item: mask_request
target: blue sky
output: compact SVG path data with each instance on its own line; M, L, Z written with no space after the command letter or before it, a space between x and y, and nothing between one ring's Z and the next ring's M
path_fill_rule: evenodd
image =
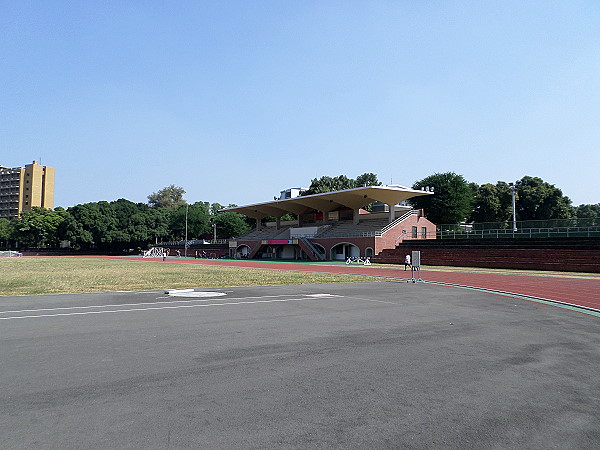
M408 185L433 173L453 171L478 184L537 176L558 187L577 204L600 202L600 2L594 1L228 1L0 1L0 165L21 166L35 160L57 168L55 206L124 198L143 203L149 194L173 183L184 188L188 202L202 201L243 204L267 201L287 187L309 186L312 177L375 173L382 182Z

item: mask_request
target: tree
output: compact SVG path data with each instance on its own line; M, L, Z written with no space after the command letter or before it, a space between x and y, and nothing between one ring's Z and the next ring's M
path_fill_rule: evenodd
M242 215L232 212L224 212L217 215L213 218L213 222L216 226L217 233L217 237L221 239L226 239L239 236L245 234L250 228Z
M110 232L112 234L111 245L114 248L120 248L145 247L151 242L157 238L168 234L168 225L167 216L162 209L151 208L147 205L143 203L134 203L125 199L121 199L110 203L115 213L116 225L115 229Z
M510 220L512 212L512 195L510 186L506 183L500 181L495 185L487 183L480 186L474 185L475 190L473 210L469 218L470 221L477 222L505 222Z
M378 179L376 174L372 173L365 173L363 174L358 176L355 181L355 187L372 186L379 186L383 184L378 180Z
M110 203L103 201L95 203L80 204L70 208L68 210L81 228L73 231L77 233L76 241L85 247L90 248L95 245L101 248L109 248L115 236L114 232L117 228L117 220L115 212Z
M596 204L583 204L573 208L574 213L573 214L577 219L584 218L596 219L600 218L600 203Z
M215 216L219 214L222 209L227 208L224 206L217 202L210 204L210 214L213 216Z
M311 181L311 184L308 190L302 192L301 195L309 195L342 190L366 186L377 186L382 184L378 180L376 175L372 173L364 173L355 180L344 175L340 175L336 177L323 176L318 179L316 178Z
M8 242L12 236L13 229L11 225L11 221L5 218L0 218L0 248L8 248Z
M561 190L537 177L524 176L516 186L517 198L516 202L517 218L519 221L530 220L567 219L571 217L571 200L567 197L563 195Z
M174 210L186 203L183 197L185 190L181 187L176 186L172 184L148 196L148 203L151 207L158 208L165 208L170 210Z
M419 209L424 209L427 218L436 224L451 224L463 221L471 214L473 203L473 191L462 175L458 175L452 172L434 174L414 183L412 189L420 189L428 186L436 188L434 195L414 197L409 200L412 206Z
M171 235L174 239L185 239L186 217L187 211L187 217L188 239L199 238L210 231L211 227L209 221L209 213L207 203L201 202L197 202L192 205L181 205L178 209L171 212L169 219L169 228Z
M83 245L86 243L91 243L92 241L91 233L83 229L83 226L75 219L71 213L68 210L63 213L64 220L59 224L58 234L61 241L68 241L71 248L79 249Z
M354 188L355 186L355 181L343 175L341 175L337 177L322 176L322 177L318 179L316 178L312 180L309 189L301 193L302 196L322 193Z
M20 216L14 223L14 236L23 246L40 248L45 247L57 247L61 239L58 232L61 224L65 219L66 210L58 208L54 211L39 207L34 207L29 210L23 211Z

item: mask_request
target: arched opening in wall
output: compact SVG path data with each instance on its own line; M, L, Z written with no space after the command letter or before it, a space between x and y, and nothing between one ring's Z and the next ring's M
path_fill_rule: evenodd
M331 248L331 260L335 260L344 261L349 257L356 257L360 256L360 249L356 245L349 243L340 243Z
M251 251L249 246L245 245L241 245L236 248L236 258L240 259L244 259L249 257L250 251Z
M372 248L368 247L365 251L365 257L373 258L373 253L374 253Z

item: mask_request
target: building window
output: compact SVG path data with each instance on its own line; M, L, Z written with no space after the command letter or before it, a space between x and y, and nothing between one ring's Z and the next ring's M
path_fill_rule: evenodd
M427 237L427 229L426 227L422 227L421 232L421 237L424 239L428 238Z
M414 226L412 228L412 238L418 238L418 227Z

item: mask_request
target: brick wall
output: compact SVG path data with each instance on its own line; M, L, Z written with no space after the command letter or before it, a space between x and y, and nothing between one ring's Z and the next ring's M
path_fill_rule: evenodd
M520 269L566 271L596 273L600 273L600 250L596 249L518 248L483 248L479 246L471 248L429 248L421 247L416 243L412 245L403 244L400 248L384 250L374 258L372 262L383 263L403 264L405 255L414 250L421 252L421 264L428 265Z

